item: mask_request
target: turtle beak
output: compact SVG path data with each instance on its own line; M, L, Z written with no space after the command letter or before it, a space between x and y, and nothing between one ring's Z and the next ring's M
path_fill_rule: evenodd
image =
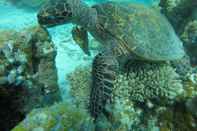
M91 56L91 55L90 51L86 48L82 48L83 51L86 55Z
M86 55L90 56L91 54L88 47L88 43L78 43L76 42L81 49Z

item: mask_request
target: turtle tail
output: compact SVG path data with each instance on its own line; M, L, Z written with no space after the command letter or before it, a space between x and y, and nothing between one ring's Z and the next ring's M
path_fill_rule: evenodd
M111 101L112 92L114 87L114 84L117 72L118 67L118 63L116 59L116 58L111 55L104 53L99 53L95 58L93 62L92 75L92 83L90 97L90 112L93 118L94 116L95 120L101 113L105 114L106 112L104 108L105 108L106 103Z

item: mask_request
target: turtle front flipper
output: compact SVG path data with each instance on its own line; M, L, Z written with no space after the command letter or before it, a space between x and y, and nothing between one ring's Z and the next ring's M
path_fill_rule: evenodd
M90 112L92 116L96 119L101 113L105 114L106 113L104 108L105 108L106 103L111 101L112 92L114 87L114 83L117 75L118 67L118 62L114 56L109 54L110 53L99 53L95 58L93 62L92 75L92 84L90 96Z
M75 26L76 27L73 27L72 31L72 35L73 39L76 43L77 44L78 44L85 54L90 55L90 53L88 45L89 44L88 41L88 33L87 32L83 27L79 27Z

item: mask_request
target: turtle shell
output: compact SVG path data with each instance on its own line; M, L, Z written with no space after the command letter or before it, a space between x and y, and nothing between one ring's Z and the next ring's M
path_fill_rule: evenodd
M183 44L177 36L173 28L166 18L157 10L140 4L126 3L121 3L109 2L107 3L99 4L92 7L97 9L98 17L98 25L102 27L104 32L102 33L107 34L112 36L111 38L117 40L116 50L119 50L122 54L126 52L133 53L140 58L147 60L158 61L179 59L183 57L185 53L184 54ZM100 35L96 37L101 37Z

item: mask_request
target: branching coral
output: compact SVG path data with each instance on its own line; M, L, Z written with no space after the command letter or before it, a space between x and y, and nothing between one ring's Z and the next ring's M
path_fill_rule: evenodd
M171 66L165 63L151 63L135 62L131 65L131 69L129 75L126 73L120 74L117 79L115 83L115 86L114 95L116 94L121 96L125 96L129 100L141 102L146 102L146 100L151 100L155 99L159 101L166 99L167 100L171 100L182 93L183 89L181 81L179 78L179 76ZM71 91L74 97L77 97L78 100L80 100L82 96L79 95L79 90L81 89L83 96L89 96L89 91L90 75L90 71L87 70L87 68L82 69L76 71L72 77L70 77L71 87Z
M134 103L130 100L128 98L126 94L126 96L123 94L121 94L121 97L114 97L113 102L112 104L106 105L106 107L105 107L108 112L110 112L111 116L110 121L112 123L111 125L113 129L120 131L133 130L137 130L135 129L140 128L142 114L142 110L138 108L135 108Z
M122 93L121 96L121 98L115 97L114 96L114 101L113 105L108 105L109 107L108 109L112 107L110 106L113 106L113 109L110 111L113 115L113 120L110 122L115 124L110 124L109 122L104 116L99 119L96 124L97 129L102 130L100 129L106 130L110 129L123 130L127 130L132 128L132 126L137 125L139 122L139 117L141 113L141 111L135 111L134 107L132 102L128 100L128 96ZM73 97L74 97L76 105L80 107L81 108L87 109L88 107L89 100L90 94L91 74L91 71L89 66L85 67L79 67L72 73L68 76L68 79L70 83L71 87L70 92ZM123 88L115 90L118 92L117 90L121 90ZM115 126L115 125L120 125L116 127Z
M173 68L168 65L169 64L161 63L162 64L156 63L149 63L135 62L131 65L131 69L128 78L126 74L120 75L117 80L116 88L121 88L128 91L128 98L135 101L144 102L148 100L156 100L161 101L167 99L171 100L173 99L183 91L182 85L178 75Z
M75 97L76 103L79 107L86 108L87 108L89 100L90 92L91 76L91 72L89 67L78 67L73 73L69 74L67 78L69 81L71 87L70 92L71 96Z
M136 130L140 127L142 127L141 122L142 110L134 106L135 101L139 102L143 102L151 107L150 101L155 100L160 103L166 102L171 102L175 100L178 95L182 95L183 91L182 82L179 78L179 75L176 73L174 68L167 63L156 63L132 62L131 67L129 74L125 73L119 74L115 83L115 89L113 90L112 103L108 103L105 108L107 112L111 113L110 121L112 124L108 125L103 117L100 118L99 122L95 124L101 125L105 129L128 130L132 129ZM78 68L75 72L70 75L69 80L71 84L71 93L75 100L78 105L83 105L82 108L87 108L87 104L89 100L91 74L90 67L86 67L82 68Z

